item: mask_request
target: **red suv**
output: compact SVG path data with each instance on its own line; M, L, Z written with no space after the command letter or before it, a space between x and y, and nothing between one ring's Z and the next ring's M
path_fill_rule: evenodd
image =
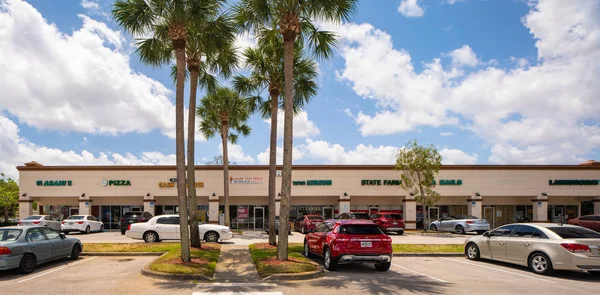
M310 230L314 230L317 225L318 224L323 222L323 217L320 215L304 215L300 220L296 221L295 228L295 229L299 231L303 234L307 233Z
M391 232L395 232L400 235L404 234L405 224L402 215L398 213L386 212L378 212L370 216L372 221L379 226L382 231L386 233Z
M577 225L590 229L600 232L600 215L585 215L587 216L582 216L577 218L569 219L568 222L570 224Z
M382 271L386 271L391 267L392 253L392 242L391 238L383 233L378 226L369 220L328 220L318 225L314 230L309 231L305 237L304 244L304 252L305 256L309 257L314 254L324 257L324 265L327 270L335 270L338 264L346 264L354 261L363 262L374 263L377 270Z

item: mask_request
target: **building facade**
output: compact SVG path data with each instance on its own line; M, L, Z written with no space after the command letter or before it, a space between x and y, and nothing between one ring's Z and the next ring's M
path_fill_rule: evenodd
M436 190L442 197L435 206L424 208L407 192L400 187L399 173L390 165L294 165L290 215L293 220L305 214L320 214L328 219L347 211L375 212L380 211L392 211L404 214L407 229L421 227L427 214L434 219L447 215L469 214L488 220L493 227L526 219L544 222L557 222L587 214L600 214L600 162L589 161L580 165L444 165L436 179ZM177 195L175 166L44 166L34 161L18 167L20 188L19 215L23 218L33 213L54 215L62 219L74 214L91 214L103 221L107 229L118 229L121 216L127 211L146 211L155 215L179 212ZM266 225L269 210L279 211L278 201L276 208L268 208L268 166L250 165L242 166L230 165L230 207L232 228L263 229ZM213 223L222 222L224 208L223 187L223 171L221 166L196 166L196 188L200 221ZM277 191L281 188L280 170L278 170Z

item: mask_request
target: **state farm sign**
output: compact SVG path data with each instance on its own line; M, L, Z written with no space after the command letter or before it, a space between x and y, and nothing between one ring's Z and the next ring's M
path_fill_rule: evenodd
M261 184L264 182L264 178L262 177L248 177L244 176L242 177L230 177L230 183L233 184Z

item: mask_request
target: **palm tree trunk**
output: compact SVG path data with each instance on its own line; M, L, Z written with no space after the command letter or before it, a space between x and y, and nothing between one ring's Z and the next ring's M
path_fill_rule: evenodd
M269 182L268 186L269 200L269 245L277 245L276 236L276 196L276 166L277 132L278 101L279 95L275 93L271 95L271 119L269 163Z
M290 201L291 197L292 165L293 135L293 59L295 34L288 33L284 35L284 92L284 111L285 109L284 122L283 167L282 172L282 186L280 206L280 212L279 239L277 255L278 260L283 261L288 261L288 226Z
M189 210L190 218L190 225L191 247L200 248L201 246L197 215L197 209L198 205L197 200L195 182L195 139L196 125L195 121L196 111L196 96L198 81L198 67L193 67L190 72L190 90L189 107L188 130L187 170L188 184L188 193L190 200L190 206Z
M177 181L177 187L180 221L181 245L181 258L183 262L190 262L189 234L188 219L188 212L186 196L186 177L184 127L184 94L185 72L185 40L173 40L175 51L177 71L176 90L176 159Z
M228 141L227 143L228 137L228 125L225 121L221 127L221 132L223 151L223 165L224 187L224 195L225 217L225 225L229 227L230 221L229 195L229 177L228 162L229 164L228 157Z

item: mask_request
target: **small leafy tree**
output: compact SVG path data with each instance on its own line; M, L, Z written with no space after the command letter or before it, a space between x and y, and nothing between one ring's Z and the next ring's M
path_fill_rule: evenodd
M429 222L429 217L426 208L432 206L438 202L440 198L440 194L435 191L435 176L440 172L442 157L433 145L425 146L419 144L417 140L413 140L408 142L406 146L399 151L396 158L395 169L401 172L401 187L408 192L415 196L416 201L421 204L425 218L424 223L424 230Z
M6 178L4 174L0 172L0 208L2 208L3 215L5 223L8 223L9 217L18 207L18 199L19 187L16 181L10 178Z
M210 161L205 162L206 165L223 165L223 156L221 155L217 156L214 156L212 160ZM237 163L229 161L228 160L228 164L232 164L234 165Z

